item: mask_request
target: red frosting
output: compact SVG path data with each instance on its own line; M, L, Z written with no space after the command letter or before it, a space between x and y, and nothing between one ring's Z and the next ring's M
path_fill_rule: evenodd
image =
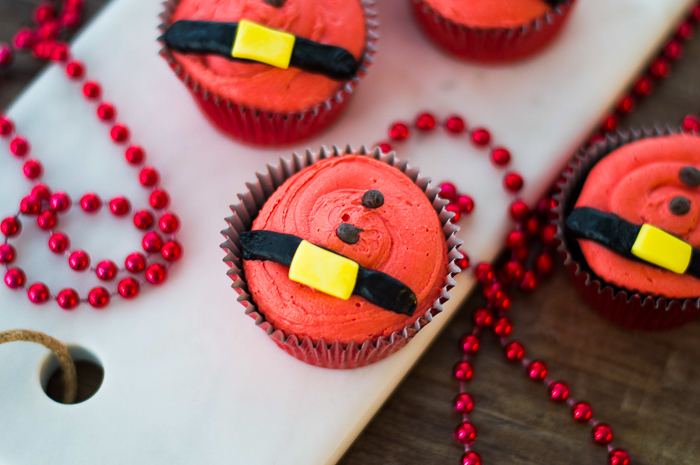
M200 20L224 22L235 22L245 19L321 43L345 48L359 60L363 55L366 43L366 24L363 7L358 0L288 0L281 8L274 7L261 0L181 0L173 16L173 20ZM220 56L201 55L186 55L172 53L176 60L192 78L214 94L246 106L266 111L290 113L310 109L334 96L346 84L321 75L308 73L296 68L281 69L264 64L232 61Z
M700 169L700 138L688 135L674 135L672 136L646 139L623 146L598 162L587 177L584 187L576 203L576 207L587 206L617 215L635 224L649 223L681 238L695 247L700 247L700 229L697 224L700 214L700 188L688 187L680 181L679 173L682 168L690 166ZM624 258L600 245L588 240L579 240L585 258L592 270L604 280L618 286L648 294L679 298L700 297L700 279L687 275L681 275L636 261ZM690 212L679 216L671 213L668 202L676 196L683 196L690 200Z
M446 278L448 262L446 241L438 216L424 192L399 170L384 163L364 156L349 155L319 161L288 179L265 204L252 228L292 234L355 260L364 267L381 271L399 280L412 289L419 301L413 317L395 313L376 306L357 296L344 301L288 279L288 268L272 262L244 261L245 278L258 309L274 326L289 335L343 342L373 340L401 330L423 316L439 296ZM336 236L336 228L343 222L362 228L359 242L352 245L343 242ZM361 200L363 193L372 189L382 191L385 201L382 207L372 209L364 207Z
M456 23L471 27L482 28L508 28L522 26L544 15L551 7L542 0L423 0L442 16Z

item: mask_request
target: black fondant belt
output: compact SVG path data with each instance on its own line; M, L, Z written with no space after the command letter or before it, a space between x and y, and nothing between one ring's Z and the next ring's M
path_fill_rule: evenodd
M360 296L369 302L392 312L412 316L417 306L417 298L413 291L400 281L381 271L366 269L351 259L308 242L294 235L262 230L242 232L239 236L242 248L242 257L246 260L262 260L271 261L288 267L290 280L304 284L322 292L346 300L353 294Z
M628 258L636 259L679 274L687 274L700 279L700 251L684 241L661 229L649 224L637 225L623 219L618 216L588 207L580 207L573 210L566 221L566 227L579 237L592 240L603 245L619 254Z
M252 60L285 69L291 66L296 67L308 72L322 74L336 80L348 80L355 76L360 64L350 52L340 47L318 43L308 39L295 36L287 32L272 29L250 21L242 20L238 23L181 20L172 24L165 33L164 40L168 47L182 54L215 54L231 59L239 59Z

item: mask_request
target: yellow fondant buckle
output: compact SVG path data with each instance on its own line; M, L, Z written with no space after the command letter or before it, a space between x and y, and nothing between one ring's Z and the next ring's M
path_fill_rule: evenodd
M347 258L329 251L303 240L296 250L289 269L289 276L290 280L304 284L327 294L346 300L352 295L357 279L359 264Z
M654 226L647 224L643 224L631 250L632 254L641 259L648 262L679 274L684 274L690 263L692 251L692 246L678 238Z
M234 58L247 59L256 61L283 69L288 69L296 38L293 34L272 29L250 21L244 20L240 20L237 27L236 36L231 53Z

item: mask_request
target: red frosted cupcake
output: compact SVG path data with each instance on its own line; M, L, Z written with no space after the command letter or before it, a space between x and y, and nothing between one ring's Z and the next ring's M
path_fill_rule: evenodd
M222 130L243 141L259 144L287 144L312 136L333 122L340 114L371 61L376 35L372 12L367 9L369 0L337 0L318 2L307 0L172 0L166 4L160 40L164 46L161 52L176 73L185 83L206 115Z
M437 189L426 190L428 184L404 163L377 150L369 154L347 150L344 154L336 149L333 153L307 154L305 158L296 156L292 163L285 161L260 180L233 210L235 215L227 219L231 227L223 233L229 238L222 246L230 252L225 260L231 267L230 274L248 312L284 350L307 363L330 368L353 368L380 360L399 349L442 308L441 304L448 299L447 289L455 284L451 276L460 269L453 263L459 254L455 249L461 243L453 234L458 228L449 222L452 215L444 209L446 202L437 198Z
M700 246L700 138L686 134L671 134L659 131L640 131L618 134L579 155L557 199L560 203L556 209L560 249L567 269L579 290L596 311L622 326L639 329L664 329L679 326L700 316L700 251L696 251Z
M571 10L574 0L410 0L417 20L429 37L446 50L463 58L488 62L501 62L525 57L539 51L555 37L565 22Z

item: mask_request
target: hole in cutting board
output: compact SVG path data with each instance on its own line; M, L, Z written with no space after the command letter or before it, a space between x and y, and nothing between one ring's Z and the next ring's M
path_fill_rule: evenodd
M84 348L77 346L69 346L68 351L72 358L76 367L78 388L75 404L81 403L91 398L100 389L104 376L104 370L100 361L96 356ZM59 403L63 403L64 386L62 372L57 358L52 352L43 363L40 374L40 380L42 388L48 397Z

